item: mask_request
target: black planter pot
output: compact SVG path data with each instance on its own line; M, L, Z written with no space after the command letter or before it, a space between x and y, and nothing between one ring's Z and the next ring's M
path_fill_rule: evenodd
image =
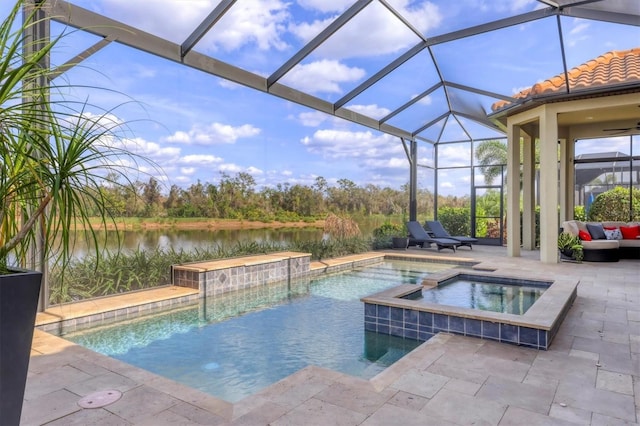
M392 248L397 249L406 249L408 248L409 238L405 237L392 237Z
M42 275L39 271L16 271L10 274L0 275L0 423L10 425L18 425L20 421L34 328Z
M560 259L563 260L571 260L571 261L575 260L573 250L569 248L562 248L564 249L559 249L560 255Z

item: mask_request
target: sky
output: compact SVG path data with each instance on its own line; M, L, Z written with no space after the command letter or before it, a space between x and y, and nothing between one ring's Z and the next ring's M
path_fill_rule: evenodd
M109 90L77 89L64 94L112 110L113 117L128 124L124 142L130 149L155 161L159 169L144 168L140 180L157 179L167 192L171 184L185 188L199 181L216 183L224 173L233 176L242 171L252 175L260 188L282 183L312 185L320 175L332 185L344 177L360 185L372 184L397 188L409 181L409 171L405 150L397 138L115 43L111 44L62 76L63 82L82 86L103 87ZM439 71L446 80L509 96L563 70L555 17L433 47L433 54L441 68L435 68L426 51L348 103L347 108L367 113L376 118L382 118L435 83ZM239 0L194 49L266 78L354 2L345 0ZM282 78L279 82L333 103L420 40L375 0L367 8ZM212 0L75 0L71 2L180 44L219 2ZM391 6L405 15L414 28L429 37L540 8L536 0L434 0L430 1L388 0ZM640 46L638 28L564 17L560 18L569 68L606 52ZM443 90L437 90L388 123L415 130L447 111ZM461 140L499 137L499 133L464 119L459 123L452 119L426 130L422 135L428 139ZM66 32L51 58L53 64L61 64L98 41L93 35L52 24L53 33ZM455 194L469 194L469 172L450 171L441 173L438 189ZM472 112L489 111L495 99L453 90L451 94L459 109ZM439 165L469 165L471 144L441 146ZM434 154L430 144L420 143L419 163L432 166ZM0 16L6 15L7 1L0 6ZM428 180L423 187L435 190Z

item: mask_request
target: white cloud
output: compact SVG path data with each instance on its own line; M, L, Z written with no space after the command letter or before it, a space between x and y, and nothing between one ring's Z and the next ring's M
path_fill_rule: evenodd
M303 112L298 115L298 119L303 126L310 127L317 127L331 117L329 115L319 111L312 111L310 112Z
M572 26L566 38L567 45L570 47L573 47L582 42L590 38L588 30L591 24L581 19L574 19L572 22Z
M600 153L607 152L621 152L628 155L629 147L629 136L620 136L618 137L585 139L583 139L576 141L575 148L575 155Z
M190 138L189 133L182 131L176 131L174 134L166 138L167 142L180 143L186 144L190 143Z
M264 172L260 169L253 166L247 167L245 171L255 177L256 176L260 176L264 174Z
M272 49L285 50L288 46L282 36L286 29L286 25L291 17L287 9L289 5L287 2L276 0L243 0L235 3L225 15L202 40L205 49L214 51L221 49L228 51L232 51L249 44L254 45L260 50L265 51Z
M306 9L313 10L325 13L334 12L340 12L344 10L352 4L354 0L330 0L332 1L324 0L298 0L298 4L302 7Z
M514 95L519 93L522 91L526 90L531 89L532 86L521 86L523 87L518 87L512 88L512 94ZM542 81L538 81L539 84Z
M242 85L229 80L223 79L225 78L221 78L219 79L218 80L218 85L226 89L233 90L239 89L243 87Z
M300 64L296 66L282 78L281 83L288 85L309 93L316 93L320 92L333 93L342 93L339 83L358 81L366 75L363 69L355 67L349 67L334 60L322 60L305 64Z
M84 127L89 128L89 127L98 131L108 131L106 132L117 131L124 123L124 121L118 117L112 114L96 114L89 111L86 111L81 114L72 115L61 119L65 122L62 125L74 127Z
M149 7L149 3L127 0L104 0L102 12L112 18L138 27L152 33L175 41L183 39L190 33L215 6L216 0L154 0L154 7ZM171 25L167 25L168 16L171 20Z
M157 73L156 69L139 64L135 64L132 69L130 69L134 78L139 79L143 79L152 78L156 77Z
M335 19L335 16L332 17L311 22L296 22L289 25L289 31L295 35L305 44L313 39L317 35Z
M221 172L235 174L244 171L244 168L236 164L232 163L224 163L226 164L222 164L217 168Z
M224 160L221 158L213 155L197 154L193 154L191 155L186 155L180 158L178 161L179 164L190 165L208 165L220 163Z
M426 96L422 98L417 102L417 103L421 105L425 105L427 106L432 104L432 100L431 96Z
M462 166L468 166L470 163L470 148L468 144L445 144L440 146L438 150L439 162L439 166L443 167Z
M222 144L220 143L231 144L235 143L238 139L252 137L258 135L261 131L260 129L248 124L237 127L215 122L207 126L195 125L188 131L177 131L172 135L166 138L167 142L186 144L209 145Z
M184 175L191 175L195 173L197 169L193 167L183 167L181 168L180 169L180 173L182 173Z
M534 0L492 0L488 1L484 0L471 0L466 2L468 7L476 8L484 12L487 12L493 10L500 12L508 11L514 13L536 8L538 6L538 2Z
M403 51L409 46L417 43L418 39L416 35L408 29L387 9L377 2L373 2L353 18L315 51L314 55L330 59L338 59L375 56ZM427 33L441 24L442 16L437 5L427 1L419 2L411 2L407 0L398 0L390 2L396 10L405 15L410 22L422 33ZM289 28L291 32L301 39L304 44L315 36L333 20L332 18L292 24ZM368 34L364 39L361 34Z
M223 173L231 174L235 174L244 172L249 174L255 178L264 175L264 171L256 167L252 166L246 167L233 163L223 163L218 166L217 170Z
M198 47L207 51L216 51L220 49L229 51L251 44L262 50L274 49L282 50L288 47L282 36L286 28L285 26L290 17L288 10L289 3L278 0L243 0L235 3L225 15L200 42ZM219 2L215 0L154 0L152 8L146 1L116 0L104 0L104 11L106 15L172 41L182 43L209 13L214 10Z
M136 138L130 139L128 138L119 140L119 142L123 148L133 153L142 157L148 158L154 161L162 160L174 159L178 157L181 149L173 147L162 146L157 143L147 141L141 138Z
M377 169L392 169L403 170L408 172L408 161L406 157L400 157L380 158L367 160L363 161L366 166Z
M364 105L359 105L355 104L353 105L349 105L345 107L351 110L373 118L380 119L384 117L392 111L386 108L381 107L376 104Z
M572 28L569 32L570 35L574 35L587 31L590 26L590 24L586 22L580 22Z
M306 127L318 127L324 123L328 126L334 128L348 128L352 123L345 119L318 111L311 111L298 114L297 116L291 115L287 118L296 120Z
M375 135L369 131L363 131L357 132L342 130L319 130L314 133L312 137L305 137L301 142L306 146L308 151L328 159L337 159L356 158L361 162L371 159L383 159L388 160L393 157L404 157L405 155L399 139L385 134Z

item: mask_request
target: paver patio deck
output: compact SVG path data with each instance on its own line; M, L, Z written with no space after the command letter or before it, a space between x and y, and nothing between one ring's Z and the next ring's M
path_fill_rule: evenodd
M410 254L423 253L432 256L471 258L482 262L480 266L506 273L526 273L541 279L567 276L579 278L578 297L548 351L541 351L467 337L439 334L372 379L365 380L317 367L310 366L254 395L232 404L116 360L95 353L57 337L36 330L33 345L21 425L196 425L365 425L632 425L640 422L640 260L624 260L614 263L565 263L546 265L539 262L537 252L523 252L523 258L508 258L503 247L474 246L474 250L440 254L433 250L409 250ZM77 404L81 398L94 392L110 389L124 393L118 401L102 408L84 409Z

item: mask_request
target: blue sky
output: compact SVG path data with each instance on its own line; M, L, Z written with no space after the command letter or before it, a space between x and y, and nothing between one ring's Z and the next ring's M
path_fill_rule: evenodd
M120 106L113 112L118 120L129 122L128 146L155 161L162 171L144 169L168 188L173 184L186 187L198 181L216 182L222 174L251 173L260 187L283 183L311 185L321 175L332 184L345 177L360 185L372 184L397 188L408 181L408 167L404 150L399 139L132 49L114 42L62 77L74 84L107 87L113 91L77 90L69 94L106 108ZM343 0L239 0L195 49L263 76L268 76L354 2ZM508 95L562 72L556 17L437 46L433 50L446 80ZM376 1L282 78L281 83L334 102L416 43L419 39L398 22L380 3ZM180 44L218 2L213 0L73 0L79 5ZM388 4L404 12L411 24L425 35L437 35L543 7L536 0L440 0L426 1L394 0ZM437 74L425 52L349 103L348 108L381 118L436 82ZM568 66L573 67L610 50L622 50L640 45L637 28L562 17ZM390 122L415 129L446 111L443 91L436 91ZM83 32L71 32L58 46L51 62L59 65L98 40ZM468 144L442 147L440 164L467 165L471 149ZM468 173L443 174L439 183L448 192L468 193ZM457 98L463 108L489 110L494 98L471 98L460 91ZM442 134L445 139L457 140L469 138L456 123L450 123ZM498 133L465 120L475 138L495 137ZM425 145L420 151L423 164L432 164L432 152ZM441 129L437 126L423 135L435 139ZM64 30L58 23L52 26L54 32Z

